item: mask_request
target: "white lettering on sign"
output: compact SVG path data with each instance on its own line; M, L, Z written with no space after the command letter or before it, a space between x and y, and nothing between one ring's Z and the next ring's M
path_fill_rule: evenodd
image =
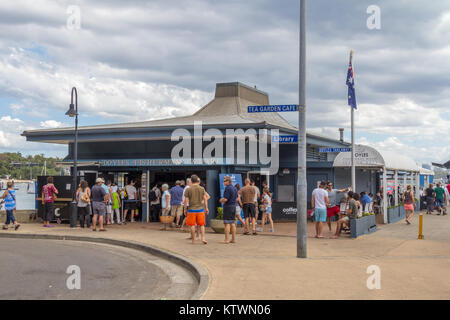
M368 153L360 153L356 152L355 155L355 157L362 157L366 158L370 156L369 155Z
M285 214L297 214L297 208L291 207L287 208L283 208L282 212Z

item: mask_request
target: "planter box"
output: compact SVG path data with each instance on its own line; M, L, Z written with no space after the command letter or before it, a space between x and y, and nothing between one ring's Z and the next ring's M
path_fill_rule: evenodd
M375 215L369 215L371 216L367 216L357 219L351 219L350 221L351 233L351 238L357 238L357 237L362 235L371 233L376 231L377 229L375 218Z
M18 223L33 223L37 222L36 219L36 210L17 210L15 214L14 215ZM0 213L0 223L4 223L6 220L6 211L2 210Z
M388 216L388 223L394 223L406 218L406 213L403 206L400 207L388 208L388 212L387 210Z
M224 225L223 220L211 219L209 222L209 226L217 233L224 233L225 226Z

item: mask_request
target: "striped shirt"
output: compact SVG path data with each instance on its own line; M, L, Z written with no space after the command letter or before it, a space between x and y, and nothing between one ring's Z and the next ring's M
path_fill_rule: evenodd
M16 200L15 190L8 189L8 194L5 199L5 210L9 210L7 211L14 210L16 207Z

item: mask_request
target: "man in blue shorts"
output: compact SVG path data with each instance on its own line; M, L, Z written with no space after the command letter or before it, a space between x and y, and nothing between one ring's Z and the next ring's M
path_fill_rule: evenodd
M316 238L324 238L323 234L322 236L323 223L325 223L327 219L327 208L329 204L328 193L325 189L327 183L321 180L319 187L315 189L312 193L312 199L311 203L314 214L314 218L316 223Z
M238 193L236 189L232 184L232 180L230 176L226 176L223 181L225 188L223 196L220 200L221 203L223 203L223 219L225 227L225 239L224 243L226 244L230 243L229 237L230 229L231 229L232 238L231 243L236 243L236 231L235 218L237 201Z

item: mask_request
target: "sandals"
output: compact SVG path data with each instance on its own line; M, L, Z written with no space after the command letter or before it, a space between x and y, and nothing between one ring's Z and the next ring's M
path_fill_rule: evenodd
M2 227L3 230L8 230L9 227L5 225L5 226Z
M108 231L105 229L100 229L98 230L102 232L103 231Z
M14 230L17 231L19 229L20 225L21 224L16 224Z
M251 234L247 231L242 234L246 235L250 235Z

